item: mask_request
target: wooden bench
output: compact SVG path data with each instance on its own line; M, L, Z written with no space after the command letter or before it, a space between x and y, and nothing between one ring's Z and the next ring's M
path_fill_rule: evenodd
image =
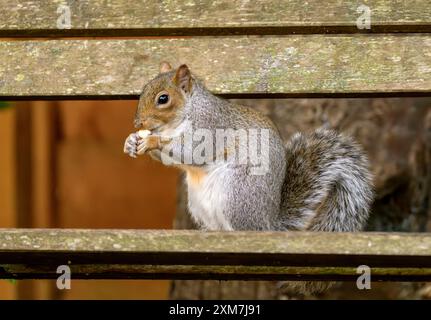
M383 280L410 281L431 281L431 235L421 234L343 233L269 232L217 232L146 230L108 230L12 229L0 231L0 278L32 279L37 278L58 278L57 267L61 265L69 265L74 279L206 279L279 280L356 280L361 272L357 267L364 265L371 267L373 281Z
M176 65L186 61L215 93L230 98L251 98L431 96L431 11L428 1L398 2L387 0L370 1L371 14L371 29L358 29L356 22L359 16L357 1L292 1L280 3L271 0L235 3L231 1L170 1L162 4L158 1L147 1L144 8L138 1L74 1L70 6L71 29L58 29L58 4L32 1L1 1L0 24L0 100L137 99L143 84L155 75L161 60L167 60ZM56 268L63 263L71 267L74 278L97 279L144 278L194 279L297 280L353 280L358 277L357 268L361 264L371 267L373 280L398 280L421 281L431 280L431 234L355 233L287 233L111 230L55 230L1 229L0 234L0 278L33 279L57 278Z

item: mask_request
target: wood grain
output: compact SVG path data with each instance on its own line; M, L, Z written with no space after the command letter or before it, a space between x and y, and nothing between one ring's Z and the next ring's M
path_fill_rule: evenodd
M325 1L313 0L305 2L300 0L285 1L263 0L252 1L246 0L239 1L219 0L215 1L199 0L182 1L178 0L163 1L87 0L69 2L71 21L71 29L60 29L56 23L63 11L56 11L63 2L53 1L16 1L0 0L0 36L20 37L79 36L147 36L190 35L286 34L384 32L431 32L431 12L428 0L395 1L391 0L366 0L359 2L355 0L329 0ZM371 13L371 30L361 30L356 27L356 22L361 13L357 11L360 4L369 6Z
M156 40L64 40L42 41L0 41L0 99L6 100L33 99L136 99L145 83L157 75L159 62L166 59L176 65L187 63L195 74L206 82L208 88L215 93L230 97L333 97L431 95L431 37L423 35L402 35L394 36L373 35L337 36L305 35L286 37L230 37Z
M357 278L356 268L360 265L371 266L374 280L396 280L423 281L431 279L431 235L410 233L317 233L295 232L214 232L151 230L106 230L62 229L0 229L0 278L57 278L56 269L58 265L65 264L70 265L75 279L193 279L294 280L352 280Z

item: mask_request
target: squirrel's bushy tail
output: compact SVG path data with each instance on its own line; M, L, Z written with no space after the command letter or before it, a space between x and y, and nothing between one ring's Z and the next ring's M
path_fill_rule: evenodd
M308 135L300 134L294 135L287 146L287 157L286 176L282 192L281 215L279 230L300 230L342 232L360 231L364 226L367 220L373 196L372 179L369 171L367 158L358 145L350 138L329 130L320 129ZM317 293L325 290L331 284L320 282L288 282L285 287L295 292L306 293Z

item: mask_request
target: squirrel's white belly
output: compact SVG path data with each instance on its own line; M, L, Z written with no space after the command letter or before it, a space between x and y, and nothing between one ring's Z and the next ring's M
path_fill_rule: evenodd
M226 173L226 169L223 165L213 169L210 172L202 174L197 182L194 176L187 171L188 199L188 205L191 215L200 226L208 230L233 230L230 222L226 217L228 216L224 213L225 207L225 192L226 188L224 184L226 180L224 176Z

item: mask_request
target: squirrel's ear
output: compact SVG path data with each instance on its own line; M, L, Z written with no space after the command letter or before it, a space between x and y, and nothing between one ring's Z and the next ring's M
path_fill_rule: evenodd
M191 74L189 69L187 65L183 64L177 70L174 79L175 84L179 87L185 92L188 93L191 89Z
M172 70L172 67L168 62L164 61L160 63L160 68L159 66L160 73L163 73L168 72Z

